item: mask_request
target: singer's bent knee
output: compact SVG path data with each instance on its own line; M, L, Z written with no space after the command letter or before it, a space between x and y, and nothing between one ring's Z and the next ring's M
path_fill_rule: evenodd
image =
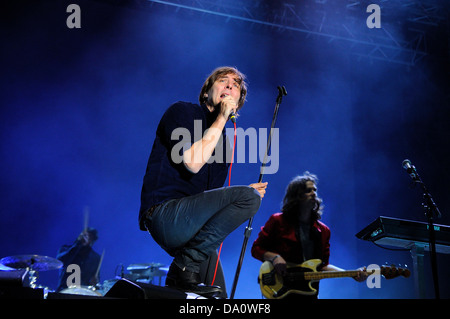
M239 192L242 197L241 198L243 204L245 204L245 206L250 218L251 217L256 214L261 204L261 197L258 191L252 187L250 186L240 186Z

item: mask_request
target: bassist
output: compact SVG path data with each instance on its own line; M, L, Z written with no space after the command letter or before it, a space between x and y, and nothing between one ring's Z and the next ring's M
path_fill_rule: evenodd
M322 215L322 201L317 195L317 177L306 171L303 176L297 176L288 185L284 197L281 212L272 215L261 230L251 249L252 256L259 260L272 262L275 271L283 277L287 271L287 263L299 264L309 259L319 259L323 262L317 269L321 271L343 271L339 267L329 264L330 250L330 229L319 220ZM288 297L317 299L319 283L314 281L313 286L317 291L314 295L290 294ZM353 278L358 281L364 281L368 276L365 269L360 269L357 276Z

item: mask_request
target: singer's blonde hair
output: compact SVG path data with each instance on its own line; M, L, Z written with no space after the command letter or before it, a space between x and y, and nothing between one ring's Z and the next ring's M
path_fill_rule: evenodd
M237 111L241 109L246 101L247 89L247 83L245 82L246 78L244 74L240 72L237 68L233 67L226 66L222 66L217 68L208 76L203 85L200 92L199 96L199 100L200 104L205 104L207 100L207 94L210 89L217 79L223 75L234 74L238 77L237 81L240 86L240 98L238 104Z

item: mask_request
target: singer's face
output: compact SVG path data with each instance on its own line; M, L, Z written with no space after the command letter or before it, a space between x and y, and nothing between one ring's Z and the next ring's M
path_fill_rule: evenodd
M224 99L228 96L230 96L237 106L240 98L241 90L240 84L238 82L239 78L236 74L231 73L224 75L220 76L214 83L208 93L208 97L207 104L211 106L216 106Z

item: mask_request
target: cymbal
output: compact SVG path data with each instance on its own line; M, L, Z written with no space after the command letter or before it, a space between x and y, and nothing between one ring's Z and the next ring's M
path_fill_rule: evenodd
M134 270L141 270L156 269L165 266L164 264L158 263L138 263L136 264L130 264L127 268L127 270L133 271Z
M141 263L139 264L130 264L127 268L128 271L132 274L139 277L139 278L143 278L161 276L165 276L167 273L168 269L163 268L164 265L160 263Z
M5 257L0 260L0 264L15 269L22 269L29 268L36 271L45 271L49 270L58 269L62 267L63 263L57 259L50 257L46 256L34 255L18 255L16 256Z
M16 269L9 267L6 266L0 263L0 271L12 271L16 270Z

